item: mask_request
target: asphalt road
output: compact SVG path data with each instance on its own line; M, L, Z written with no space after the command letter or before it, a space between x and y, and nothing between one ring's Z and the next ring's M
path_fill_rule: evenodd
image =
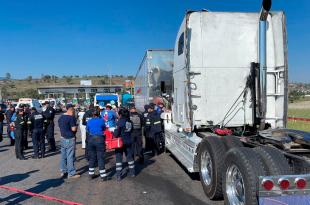
M60 158L59 151L55 153L47 153L47 157L43 159L32 159L33 149L25 150L27 160L21 161L16 159L14 153L14 148L9 146L9 139L5 138L0 144L0 185L13 187L31 192L89 205L96 204L124 204L128 205L161 204L167 205L172 204L183 205L197 204L201 205L206 204L223 204L223 201L210 201L204 194L198 176L188 174L176 160L170 154L166 153L160 155L152 158L147 158L145 166L137 165L137 176L134 178L124 178L121 182L117 182L114 178L106 182L102 182L98 179L88 180L88 169L87 162L84 158L80 140L80 136L78 133L77 140L77 156L76 165L78 172L82 174L81 178L77 179L60 179L59 164ZM58 204L59 203L0 189L0 204ZM106 167L112 176L115 172L115 158L113 152L108 152L106 160ZM59 144L59 131L56 117L55 134L57 144Z

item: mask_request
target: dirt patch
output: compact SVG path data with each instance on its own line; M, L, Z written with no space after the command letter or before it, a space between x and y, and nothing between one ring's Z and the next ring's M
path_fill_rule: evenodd
M290 108L288 109L310 109L310 101L301 101L303 102L290 103L288 107Z

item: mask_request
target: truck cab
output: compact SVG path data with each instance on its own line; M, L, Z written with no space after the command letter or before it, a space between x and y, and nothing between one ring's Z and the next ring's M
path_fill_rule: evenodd
M275 200L279 202L289 204L292 200L296 204L302 204L309 199L310 189L309 183L310 151L310 133L286 129L288 73L287 52L286 20L283 12L269 12L271 5L271 0L264 0L260 13L192 11L186 13L177 35L175 45L173 75L171 79L173 83L172 110L162 114L165 129L165 148L174 155L189 172L198 172L205 195L211 199L225 199L225 204L268 204L268 200Z

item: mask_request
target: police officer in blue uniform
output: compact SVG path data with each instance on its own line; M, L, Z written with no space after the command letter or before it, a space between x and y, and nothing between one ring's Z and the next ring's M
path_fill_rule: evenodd
M135 175L135 163L133 158L132 143L131 133L132 131L132 123L130 120L130 115L129 111L125 109L121 109L118 114L119 114L119 120L118 120L116 128L114 132L114 136L117 137L121 137L123 141L123 147L121 148L115 149L116 159L116 173L117 181L121 181L122 163L123 153L127 154L126 155L127 162L129 167L129 172L128 176L134 177Z
M23 143L22 143L25 150L28 149L28 135L30 131L28 124L25 127L23 135ZM30 107L28 104L26 104L23 106L24 112L24 119L27 123L28 121L28 120L31 114Z
M105 137L103 133L105 129L105 124L104 119L100 118L100 114L98 111L94 111L93 114L93 118L88 121L87 124L86 129L89 135L88 140L87 148L89 155L89 175L90 179L96 178L95 177L95 168L96 160L97 158L98 162L100 177L103 181L107 181L107 176L105 168Z
M23 109L22 108L18 108L17 111L16 119L14 122L14 128L15 144L15 148L16 158L21 160L25 160L23 149L23 143L22 145L23 140L23 136L24 130L25 127L27 122L24 121L23 113Z
M150 107L149 105L145 105L144 107L145 111L143 113L143 120L144 130L143 130L145 138L145 151L149 151L151 149L150 140L151 142L150 137L151 121L151 116L149 112Z
M33 144L34 154L32 158L36 159L45 157L45 146L44 127L44 123L45 119L44 115L40 113L33 107L31 110L31 114L29 118L27 123L30 128L32 132L32 140ZM40 149L40 154L39 152Z
M153 155L158 154L162 152L164 148L164 140L162 132L162 122L160 116L160 114L153 108L155 108L154 104L150 104L149 108L148 112L149 110L148 118L150 121L151 127L150 125L149 135L151 150Z
M48 142L49 150L53 152L56 151L56 145L54 135L54 122L55 112L54 108L51 107L48 101L45 102L46 109L43 113L43 114L46 119L46 137Z

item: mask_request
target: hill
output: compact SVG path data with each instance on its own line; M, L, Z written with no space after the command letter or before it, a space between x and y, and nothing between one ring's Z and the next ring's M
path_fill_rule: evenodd
M37 88L43 86L51 86L55 85L59 86L66 85L80 85L80 80L91 80L93 85L104 85L109 84L116 85L120 85L124 84L124 81L128 79L133 79L133 76L129 76L115 75L111 76L111 79L108 75L96 76L65 76L60 77L58 76L43 75L41 78L34 79L30 76L24 79L14 80L7 80L6 78L0 79L0 84L2 92L3 99L17 99L23 97L41 98L40 97L37 91Z

